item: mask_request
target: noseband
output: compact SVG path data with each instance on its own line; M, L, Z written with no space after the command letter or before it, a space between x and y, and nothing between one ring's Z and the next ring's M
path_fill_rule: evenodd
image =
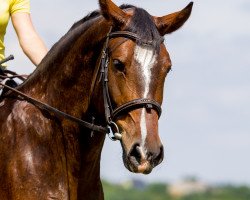
M140 108L146 108L148 112L149 110L150 112L153 108L157 113L160 118L162 110L161 106L159 103L152 99L142 98L132 100L122 105L121 105L114 109L111 102L110 95L108 87L108 71L109 61L110 59L108 53L108 48L109 40L113 38L121 37L129 39L135 41L140 41L141 44L145 46L152 46L154 42L158 42L161 43L165 40L163 39L165 38L161 37L156 41L142 41L142 39L136 34L131 32L125 31L123 31L111 32L111 28L110 30L106 38L106 39L102 52L100 68L100 74L102 82L104 103L105 113L106 122L112 131L114 135L115 136L110 138L116 141L116 139L120 140L122 136L120 132L119 131L118 127L114 121L118 118L123 114L127 113L130 111Z

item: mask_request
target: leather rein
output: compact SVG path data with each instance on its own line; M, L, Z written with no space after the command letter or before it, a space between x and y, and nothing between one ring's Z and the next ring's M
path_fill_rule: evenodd
M59 110L47 104L28 96L25 94L1 82L0 83L1 86L4 87L17 94L17 99L24 100L36 106L42 110L50 113L50 115L67 119L79 124L80 125L91 130L92 130L91 135L95 132L105 133L109 135L110 139L114 140L121 140L122 136L117 125L114 121L120 116L125 113L139 108L145 108L148 110L154 109L158 114L160 118L162 110L160 104L154 100L145 98L135 99L117 107L118 108L113 109L109 93L108 84L108 71L109 61L108 48L109 40L113 38L122 37L132 40L142 42L142 45L149 46L153 46L153 41L142 41L140 37L136 34L131 32L125 31L121 31L111 32L112 28L111 28L107 35L102 51L100 63L95 70L97 74L94 76L94 80L91 86L91 93L93 92L98 74L100 74L100 79L99 79L102 83L103 94L105 114L106 126L102 126L94 124L94 116L92 120L92 123L84 121ZM161 36L157 42L162 43L165 39ZM5 60L1 61L0 60L1 64L12 59L6 58ZM113 134L112 138L110 135L111 131ZM16 78L14 77L8 77L11 78Z

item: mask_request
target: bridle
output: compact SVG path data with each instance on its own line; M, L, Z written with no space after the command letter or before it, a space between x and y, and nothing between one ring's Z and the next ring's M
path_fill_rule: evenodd
M99 80L102 84L104 105L105 113L106 126L95 125L94 116L92 122L92 123L87 122L63 112L49 105L30 97L23 93L5 84L0 82L1 86L5 87L18 95L17 99L24 100L38 107L42 110L49 112L53 116L55 116L68 119L81 125L82 126L92 130L91 136L95 132L107 133L112 140L121 140L122 136L117 125L114 121L122 115L130 111L140 108L145 108L148 110L154 109L157 113L160 118L162 110L160 104L154 100L145 98L141 98L132 100L124 104L119 106L114 109L111 102L108 86L108 68L110 59L108 53L108 48L109 40L114 38L121 37L135 41L140 41L141 45L152 46L153 42L157 42L161 43L165 40L162 36L156 41L144 41L136 34L131 32L125 31L121 31L111 32L112 28L111 27L108 33L102 50L100 62L95 70L97 74L94 75L94 79L91 88L91 93L92 93L97 82L98 73L100 77ZM113 134L112 138L110 135L111 131ZM3 96L7 98L7 95Z
M105 114L106 123L110 126L114 135L115 136L110 139L116 139L121 140L122 135L119 131L117 124L114 122L117 118L123 114L136 109L141 108L145 108L148 110L154 109L158 114L159 118L161 115L162 110L160 104L154 100L145 98L141 98L132 100L119 106L114 109L111 102L110 95L108 87L108 68L110 59L109 57L108 48L109 40L115 38L121 37L135 41L140 41L141 44L147 46L152 46L154 41L142 41L142 40L137 34L127 31L120 31L112 32L112 27L106 37L106 39L102 52L100 68L101 79L102 83ZM161 36L156 42L162 43L165 39Z

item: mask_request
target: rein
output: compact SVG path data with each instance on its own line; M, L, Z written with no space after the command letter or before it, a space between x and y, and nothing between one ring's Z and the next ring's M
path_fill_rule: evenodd
M113 38L122 37L136 41L140 41L144 45L148 46L152 46L154 41L144 41L136 34L131 32L125 31L120 31L112 32L112 26L106 37L106 40L103 47L100 62L95 70L93 82L91 86L91 96L97 81L98 72L100 76L99 82L102 81L103 94L105 114L105 118L107 126L105 127L94 124L94 116L92 122L92 123L87 122L61 111L47 104L30 97L23 93L1 82L0 83L1 86L6 88L15 93L18 94L17 99L24 100L36 106L42 110L47 111L53 116L64 118L72 121L77 123L82 126L92 130L91 135L93 135L93 132L98 132L103 133L109 135L112 131L114 136L112 137L109 136L111 140L121 140L122 136L117 125L114 121L116 119L124 113L140 108L145 108L149 111L153 109L158 113L159 119L162 111L160 104L154 100L149 99L145 98L135 99L117 107L118 108L113 109L109 93L108 84L108 69L109 61L108 48L109 40ZM14 59L9 57L4 60L0 61L0 65L9 60ZM165 39L161 36L156 42L162 43ZM14 76L10 77L3 76L3 78L14 78L20 76L16 74L12 74Z
M83 126L94 131L100 132L103 133L107 133L108 129L104 127L92 124L75 117L72 116L53 107L47 104L37 100L33 98L28 96L21 92L13 88L2 83L0 83L1 86L5 87L15 93L18 94L17 98L21 100L24 100L36 106L42 110L48 111L51 114L58 117L62 117L68 119L81 125L82 126Z

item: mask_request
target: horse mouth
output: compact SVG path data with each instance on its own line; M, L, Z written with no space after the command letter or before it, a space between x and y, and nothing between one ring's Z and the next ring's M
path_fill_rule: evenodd
M153 168L153 166L151 165L149 161L145 160L141 161L138 161L138 159L132 156L133 157L130 157L127 163L128 166L127 167L131 172L135 173L150 174Z

